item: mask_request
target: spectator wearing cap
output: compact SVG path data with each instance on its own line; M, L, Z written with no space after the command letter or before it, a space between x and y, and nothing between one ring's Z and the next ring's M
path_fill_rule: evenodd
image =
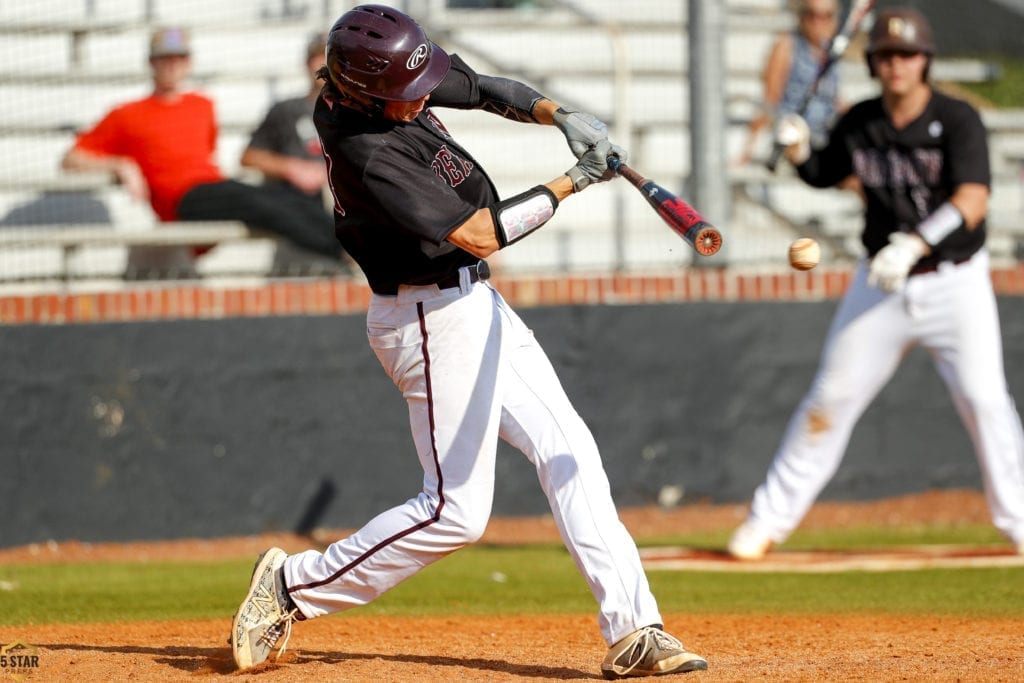
M333 221L324 219L324 212L311 214L308 201L268 194L263 188L226 178L215 162L218 127L212 100L185 87L192 68L190 36L186 29L174 27L155 30L151 37L149 55L154 90L147 97L116 106L92 128L81 134L61 162L66 171L111 171L130 194L138 199L147 199L161 221L238 220L254 228L272 232L306 250L340 260L342 250L333 232Z

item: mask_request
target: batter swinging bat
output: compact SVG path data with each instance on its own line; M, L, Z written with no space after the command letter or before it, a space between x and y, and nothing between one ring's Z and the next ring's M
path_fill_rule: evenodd
M855 0L841 28L830 40L823 60L811 84L803 96L795 112L802 116L813 98L821 81L837 61L842 57L850 43L851 39L875 4L876 0ZM775 171L783 150L782 146L775 144L767 164L769 171Z
M719 231L691 206L675 195L653 181L646 179L634 170L621 162L618 157L612 156L607 159L609 167L636 187L665 222L700 254L706 256L714 255L722 246L722 237Z

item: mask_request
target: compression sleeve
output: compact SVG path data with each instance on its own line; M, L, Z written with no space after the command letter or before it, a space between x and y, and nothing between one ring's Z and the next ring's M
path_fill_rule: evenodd
M478 74L456 54L450 54L451 66L448 73L439 85L430 94L430 105L462 109L481 109L515 121L528 122L536 122L533 113L534 105L545 97L523 83L506 78L482 75Z
M508 119L523 122L536 122L533 112L534 107L540 100L545 99L539 92L522 83L507 78L479 75L479 87L481 99L480 108Z

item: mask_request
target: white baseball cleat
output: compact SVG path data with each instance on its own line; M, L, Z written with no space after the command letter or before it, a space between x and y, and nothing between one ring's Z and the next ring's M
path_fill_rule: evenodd
M283 635L284 639L277 656L284 652L298 611L289 597L283 578L283 565L287 555L282 549L274 547L267 550L259 556L254 568L249 589L233 619L230 641L234 660L239 669L246 669L265 662Z
M753 524L748 520L739 526L733 533L727 545L727 553L735 559L746 561L757 561L763 559L773 542L766 532Z
M610 649L602 665L602 675L607 679L650 676L674 673L682 673L707 669L707 662L700 656L686 651L680 641L667 633L659 625L641 628L614 644Z

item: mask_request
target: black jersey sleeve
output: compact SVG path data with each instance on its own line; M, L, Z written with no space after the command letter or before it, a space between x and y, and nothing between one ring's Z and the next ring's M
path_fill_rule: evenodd
M977 183L990 186L991 180L986 129L978 113L968 103L952 99L953 105L949 109L949 115L945 124L947 129L944 138L945 146L944 155L948 164L949 180L952 187L965 183Z
M830 133L826 145L819 150L813 150L806 162L797 168L798 175L811 186L822 188L834 186L853 173L853 162L847 137L851 122L858 117L857 109L854 108L840 119Z
M431 165L423 162L414 150L392 144L379 147L365 166L363 180L365 187L381 209L400 229L436 246L442 245L450 233L471 217L478 210L475 206L460 197L447 183L440 179Z
M445 78L431 93L430 105L466 109L482 109L511 120L526 122L536 122L532 112L535 105L545 97L535 90L520 82L506 78L478 74L457 55L451 54L451 67Z

